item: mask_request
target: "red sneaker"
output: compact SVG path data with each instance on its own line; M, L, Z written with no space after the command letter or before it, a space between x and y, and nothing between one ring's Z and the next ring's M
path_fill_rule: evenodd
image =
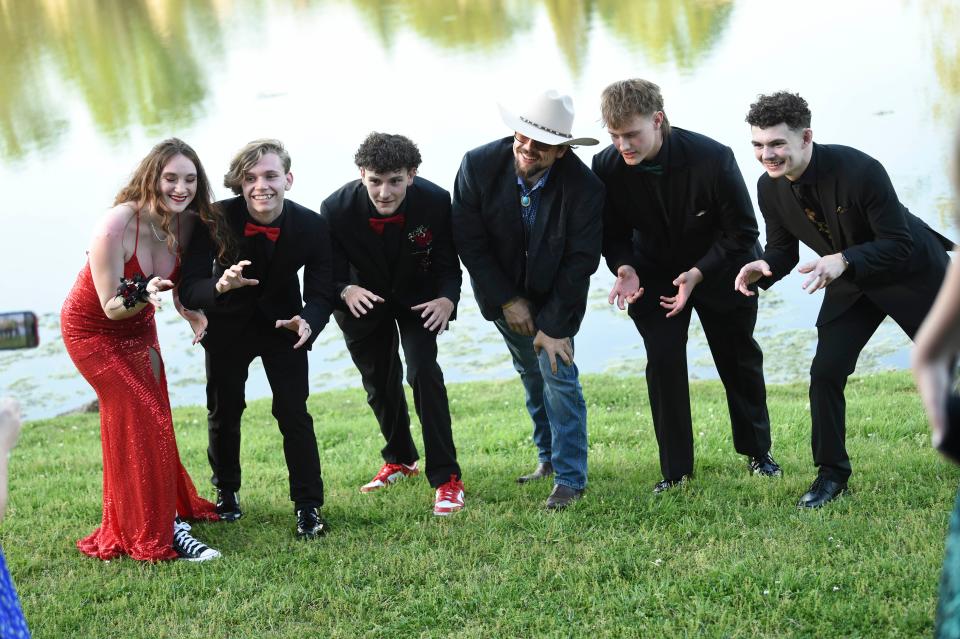
M368 493L391 485L404 478L416 476L420 472L416 462L411 465L388 463L384 464L372 480L360 488L361 493Z
M464 485L457 476L451 475L449 481L439 486L436 491L435 503L433 511L435 515L442 516L450 515L464 508Z

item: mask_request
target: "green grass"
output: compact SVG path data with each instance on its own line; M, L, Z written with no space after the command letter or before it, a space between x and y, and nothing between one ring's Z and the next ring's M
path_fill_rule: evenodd
M657 497L649 489L660 478L645 386L639 379L588 375L583 381L589 409L590 487L584 499L567 512L550 514L541 509L550 484L517 485L513 479L536 463L518 380L450 386L455 434L467 489L467 510L448 519L431 516L432 492L422 476L376 495L357 492L379 465L380 434L361 390L324 393L311 398L324 473L330 536L309 543L295 540L279 434L266 401L251 402L244 421L244 518L235 524L196 524L196 536L223 551L223 559L198 565L175 561L152 565L124 559L104 563L81 555L73 544L99 524L101 491L99 426L96 416L79 416L27 423L11 463L11 500L1 541L35 637L223 637L917 637L931 634L946 524L960 473L930 450L926 423L909 375L899 373L852 379L848 388L848 447L854 464L853 493L819 512L799 512L794 505L813 477L805 384L769 388L775 455L786 471L783 480L754 479L733 449L722 388L716 381L692 384L697 461L694 482ZM209 494L204 410L185 407L174 412L181 455L201 491Z

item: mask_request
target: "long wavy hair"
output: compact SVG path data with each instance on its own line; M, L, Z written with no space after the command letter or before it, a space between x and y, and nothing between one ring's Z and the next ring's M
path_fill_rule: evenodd
M176 253L175 239L176 235L170 227L174 216L164 207L160 187L160 181L163 169L171 159L178 155L183 155L195 165L197 173L195 194L189 208L195 211L202 222L207 228L211 237L217 248L217 259L222 262L229 262L234 252L234 242L221 212L213 202L211 186L201 162L192 147L178 138L169 138L155 145L135 170L128 183L117 194L114 205L126 202L139 202L143 209L161 214L161 228L166 235L168 248L172 253Z

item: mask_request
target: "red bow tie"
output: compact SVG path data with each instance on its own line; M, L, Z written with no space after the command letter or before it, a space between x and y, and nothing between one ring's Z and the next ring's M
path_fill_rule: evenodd
M369 217L369 225L372 230L379 235L383 235L385 224L393 224L402 227L405 221L405 216L401 213L386 217Z
M270 241L275 242L278 240L280 233L280 227L270 227L257 225L247 221L244 228L244 236L247 237L253 236L259 234L265 235Z

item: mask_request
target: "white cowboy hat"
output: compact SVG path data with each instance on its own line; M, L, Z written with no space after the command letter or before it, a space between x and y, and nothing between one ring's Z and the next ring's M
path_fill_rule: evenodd
M598 145L598 140L589 137L573 138L572 131L574 112L572 98L551 88L538 96L524 109L515 113L498 103L503 122L514 131L539 142L554 145Z

